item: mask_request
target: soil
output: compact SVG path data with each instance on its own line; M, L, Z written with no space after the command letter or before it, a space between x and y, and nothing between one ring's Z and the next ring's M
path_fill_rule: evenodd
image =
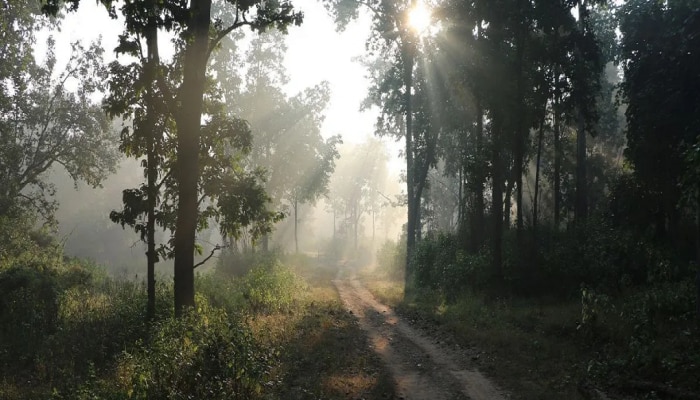
M386 365L393 377L399 399L412 400L454 400L461 399L484 400L504 400L511 397L496 386L476 369L470 357L458 349L443 343L403 320L390 308L378 302L354 275L344 279L340 274L333 282L347 310L356 317L361 328L367 334L370 345Z

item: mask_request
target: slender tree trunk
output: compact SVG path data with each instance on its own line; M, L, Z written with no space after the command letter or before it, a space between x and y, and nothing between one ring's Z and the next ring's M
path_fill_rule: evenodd
M526 22L522 7L522 0L517 1L519 19L517 32L516 45L516 94L517 108L515 138L514 182L516 190L516 233L518 249L521 255L519 259L524 262L523 251L523 230L524 226L523 215L523 205L522 201L523 195L523 168L526 136L528 135L528 130L526 125L524 89L524 72L523 72L525 37L526 33L525 26Z
M458 214L457 219L458 228L457 228L459 236L460 242L464 244L466 249L466 235L464 235L464 229L463 229L465 221L463 219L465 208L465 202L463 194L464 188L463 175L463 168L464 160L461 160L462 165L459 169L458 174L458 201L457 210Z
M553 131L554 135L554 169L553 173L554 207L554 222L555 230L560 230L561 202L561 159L562 157L561 142L560 119L559 108L561 97L559 90L559 75L557 71L555 78L555 99L553 107L553 121L554 127Z
M696 305L697 317L700 322L700 182L697 187L696 208L696 258L697 267L696 276Z
M586 140L585 123L583 109L583 104L579 104L578 108L577 144L576 186L575 205L575 220L578 225L585 223L588 211L587 197L586 150ZM579 22L581 34L584 34L585 21L587 12L583 0L579 0ZM576 50L581 54L580 48Z
M406 42L406 38L404 38L403 46L404 66L404 81L405 87L404 100L406 108L405 123L405 139L407 167L406 175L407 187L407 234L405 286L408 288L412 274L410 262L415 247L416 239L416 209L417 205L415 201L414 156L413 142L412 99L413 73L413 49L411 44Z
M359 212L358 207L356 204L353 218L354 234L354 250L357 251L358 249L358 237L359 217Z
M294 229L295 249L295 253L298 254L299 253L298 238L298 202L296 198L295 197L293 206L294 212Z
M146 229L147 237L147 319L152 321L155 317L155 265L158 260L155 247L155 211L157 194L158 190L157 185L158 170L157 163L156 135L159 135L155 107L154 84L159 63L159 52L157 40L157 27L154 15L156 13L154 1L150 0L148 6L150 15L146 32L146 42L147 42L149 83L146 102L148 126L147 139L147 223Z
M539 197L539 183L540 179L541 157L543 144L544 130L545 123L544 116L541 122L539 131L538 136L538 143L536 159L535 182L533 205L533 232L536 238L537 233L538 219ZM537 244L537 240L535 240L535 245Z
M477 95L477 113L476 142L477 162L475 182L475 190L473 228L472 233L474 246L473 251L477 252L483 244L485 221L485 212L484 189L486 177L485 170L486 166L482 159L484 153L483 138L483 122L484 112L479 93Z
M375 247L375 228L376 212L373 205L372 212L372 248L374 251Z
M587 217L587 195L586 152L586 138L585 125L582 111L579 111L577 133L577 155L576 178L575 215L575 220L577 224L584 223Z
M516 181L515 172L515 166L510 171L509 177L506 183L506 189L504 199L504 218L503 223L507 230L511 225L511 219L512 197L512 192L515 185L515 179Z
M174 246L174 282L175 312L177 316L181 316L187 307L194 307L194 254L198 212L199 148L200 128L204 94L210 20L211 0L193 0L190 9L191 17L188 29L192 34L192 39L186 46L184 60L183 82L178 96L180 101L179 113L176 120L177 128L177 161L176 170L178 182L178 205Z
M499 279L502 278L502 247L503 225L503 180L500 137L501 133L500 123L498 115L494 115L493 123L492 164L492 215L493 237L492 247L493 257L493 267L494 273Z

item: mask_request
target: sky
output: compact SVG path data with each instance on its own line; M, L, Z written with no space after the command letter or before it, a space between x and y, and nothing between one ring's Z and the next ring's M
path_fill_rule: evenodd
M285 61L290 79L289 83L285 89L289 95L294 95L305 88L313 86L326 79L330 84L332 93L322 132L325 138L340 133L346 142L358 143L373 134L377 113L376 109L365 112L359 112L360 104L366 95L368 84L364 67L358 62L352 60L364 53L366 39L369 34L370 20L367 15L361 15L359 20L351 24L341 33L336 32L334 22L318 0L294 0L294 6L304 12L304 23L299 27L290 27L287 37L288 50ZM67 57L71 42L79 40L87 42L101 38L105 51L105 57L108 62L115 57L112 50L116 47L118 35L123 31L122 21L111 20L104 9L93 1L82 1L77 12L68 14L62 24L62 31L55 35L59 62ZM45 48L44 44L47 34L43 34L37 47L37 53L41 53ZM162 50L170 47L161 34Z

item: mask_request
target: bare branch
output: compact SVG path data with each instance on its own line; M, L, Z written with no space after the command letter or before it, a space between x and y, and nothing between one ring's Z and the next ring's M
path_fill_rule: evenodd
M207 262L207 261L213 257L216 251L220 250L225 247L217 244L212 250L211 252L205 259L198 263L193 266L193 269L195 269L200 266Z

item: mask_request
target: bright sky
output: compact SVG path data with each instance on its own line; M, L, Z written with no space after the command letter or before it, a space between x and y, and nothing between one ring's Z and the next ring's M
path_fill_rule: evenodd
M294 0L295 7L305 13L304 22L301 27L290 27L287 38L288 52L285 61L290 79L286 89L290 95L326 80L331 84L332 95L322 132L325 137L340 133L346 142L359 142L373 134L376 112L359 112L360 104L365 97L368 84L364 67L352 59L363 54L365 41L369 33L369 18L366 14L358 21L349 25L343 33L337 33L333 21L318 0ZM110 20L105 10L92 1L82 1L78 12L68 14L62 26L62 32L56 35L58 62L67 57L70 42L78 40L91 41L101 37L108 61L115 58L112 50L116 47L118 34L123 31L123 24L119 21ZM45 48L42 42L42 37L36 51L40 52ZM164 38L161 49L170 48Z

